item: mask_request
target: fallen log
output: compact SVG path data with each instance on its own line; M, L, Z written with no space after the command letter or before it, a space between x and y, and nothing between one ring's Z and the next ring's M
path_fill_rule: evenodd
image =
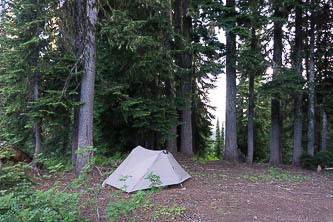
M10 153L4 157L3 156L0 160L2 164L6 163L7 161L11 162L15 164L21 162L31 163L33 159L29 154L22 150L16 147L5 142L1 142L0 145L0 154L4 154L6 152Z

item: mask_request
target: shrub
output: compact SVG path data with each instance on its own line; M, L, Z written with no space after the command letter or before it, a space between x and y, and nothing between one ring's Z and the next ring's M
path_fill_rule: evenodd
M7 163L0 166L0 221L6 222L19 221L29 221L33 222L38 221L83 221L79 215L78 198L78 194L70 194L53 189L45 191L36 190L33 182L34 178L28 175L32 166L24 163L15 165Z
M310 154L304 153L302 154L301 159L301 166L306 169L308 169L315 170L319 164L322 168L328 167L332 167L333 165L333 153L329 152L319 152L313 156L308 155Z

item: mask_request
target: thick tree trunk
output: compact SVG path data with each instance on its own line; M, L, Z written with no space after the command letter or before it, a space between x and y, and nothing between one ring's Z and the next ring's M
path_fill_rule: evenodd
M325 111L323 111L322 114L322 125L321 142L321 152L326 152L326 146L327 142L326 144L327 132L327 115Z
M310 30L310 41L309 62L309 75L308 79L309 91L309 99L308 120L308 127L307 138L308 136L307 150L308 154L312 156L314 155L315 135L315 89L314 82L315 78L314 61L314 45L315 39L314 30L315 26L314 21L314 12L311 13Z
M279 160L281 164L282 162L283 146L283 136L282 138L283 132L283 103L280 103L280 108L279 125L279 139L280 143L279 148Z
M251 71L249 75L249 99L248 118L248 143L247 160L246 158L247 163L251 164L253 163L254 145L254 70L251 70ZM251 50L255 53L257 41L256 40L256 35L255 30L256 29L252 28L252 33Z
M296 165L300 165L300 158L303 152L302 143L302 94L298 94L300 95L296 95L295 100L295 113L294 128L293 155L293 165L298 166Z
M192 125L192 56L191 52L184 52L182 56L182 66L185 70L184 76L183 76L181 85L182 89L182 95L185 100L185 104L184 108L181 112L181 119L183 123L181 126L181 138L180 151L184 153L192 155L193 154ZM182 26L183 36L189 45L191 41L192 23L192 18L188 14L189 4L188 0L183 0L182 11Z
M167 138L166 145L166 149L170 152L177 152L177 118L176 114L173 118L172 116L170 120L171 121L171 125L169 131L169 137ZM176 97L176 90L174 78L172 72L168 78L166 82L166 94L170 99L171 106L174 112L177 113L175 101ZM176 25L171 23L175 23L173 20L171 6L172 8L172 0L169 0L168 2L170 6L170 12L167 16L169 17L170 25ZM166 44L166 48L170 50L171 47L169 43L170 42L172 41L171 36L170 39ZM179 11L177 16L179 17Z
M69 141L70 124L70 117L68 113L66 112L63 117L64 118L63 121L63 153L66 153L68 147Z
M184 83L183 88L183 94L186 98L184 111L183 109L181 112L181 119L183 123L181 126L181 137L180 152L192 155L193 154L192 135L192 118L191 101L189 93L191 93L191 87L188 83Z
M83 167L87 165L89 161L93 157L93 153L91 149L89 149L93 147L93 114L94 92L95 81L96 65L96 31L97 15L96 0L87 0L86 9L87 14L86 21L86 38L84 53L84 73L82 77L80 101L83 103L80 107L79 123L78 144L80 151L77 156L76 163L76 173L80 173L82 171Z
M280 126L279 128L280 123L279 119L280 115L279 116L280 106L280 101L277 99L273 97L271 100L271 129L270 148L270 159L269 163L272 165L278 165L280 162Z
M270 158L269 163L272 165L276 165L280 164L281 156L281 131L282 133L281 126L281 115L280 102L277 97L273 95L271 102L271 127L270 150ZM282 51L283 47L282 42L282 38L283 34L282 29L282 23L279 21L274 21L274 41L273 64L273 78L279 74L279 70L282 65ZM279 11L279 3L276 3L274 10L275 10L274 15L277 17L281 17L281 13Z
M85 23L86 17L86 5L84 0L75 0L74 8L75 24L77 28L74 45L75 45L75 56L77 60L82 60L78 62L78 66L76 69L76 73L79 69L80 72L83 68L83 52L85 45L85 31L86 21ZM75 165L76 163L77 156L76 152L78 148L79 127L79 123L80 107L75 105L73 115L72 140L72 164ZM79 96L74 100L79 101L80 99L80 92L78 92Z
M75 106L74 109L73 130L72 137L72 164L74 165L76 164L76 160L77 156L76 152L78 148L78 142L79 122L79 118L80 108L77 106Z
M34 155L37 155L41 153L41 130L39 120L35 120L34 130L35 132L35 146ZM38 94L39 84L39 72L36 70L34 74L34 102L38 102L39 92Z
M294 99L295 109L294 126L293 149L293 165L300 165L300 158L303 152L302 145L302 93L296 92ZM302 41L303 43L302 30L302 8L300 5L302 4L302 0L298 0L297 3L300 4L296 7L295 32L295 56L294 63L296 70L299 74L299 78L303 78L302 75L302 50L303 46Z
M35 145L34 156L35 156L41 153L41 131L40 122L37 118L35 121L34 129L35 133L34 138L35 136ZM33 92L33 96L34 102L36 102L37 103L39 99L39 71L37 68L34 73L34 79ZM40 50L39 52L39 47L37 47L36 52L36 57L34 62L36 67L37 67L39 56ZM36 33L37 37L39 37L40 31L40 27L39 23L37 23L36 28ZM38 7L39 4L39 0L36 1ZM39 14L39 9L38 12Z
M238 160L237 141L236 115L236 35L232 31L228 30L226 32L226 102L226 127L225 136L226 134L225 143L225 147L224 160ZM235 0L226 0L226 6L230 8L231 11L230 16L233 16L235 8ZM233 21L229 25L233 27L237 24Z
M171 137L167 139L167 145L166 143L167 149L170 152L177 152L177 128L176 126L172 126L169 131L169 137Z

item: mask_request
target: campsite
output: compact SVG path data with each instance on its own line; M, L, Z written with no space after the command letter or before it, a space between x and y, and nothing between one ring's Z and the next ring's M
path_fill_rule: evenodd
M211 222L266 221L333 222L333 0L0 0L0 222L128 222L140 221Z
M295 222L314 221L332 221L333 215L333 173L304 170L287 166L281 166L281 168L272 168L266 164L256 164L252 165L226 162L221 160L215 161L202 162L178 153L174 155L177 160L192 177L183 183L183 187L176 185L155 192L132 210L125 210L126 206L117 205L120 216L116 221L196 221L214 222L233 221L262 221L266 222L277 221ZM85 218L94 221L110 221L107 216L110 212L106 210L110 201L116 202L120 199L112 196L119 190L110 186L98 190L106 176L101 177L96 169L92 174L88 176L87 185L66 192L76 192L82 189L87 189L85 193L80 198L80 203L96 200L96 205L88 204L81 211ZM43 181L38 189L47 190L51 188L62 190L76 179L76 175L72 173L59 173ZM134 194L120 193L127 203L132 198ZM97 219L96 206L99 213L99 219ZM122 210L127 213L121 215ZM117 215L114 211L112 215Z

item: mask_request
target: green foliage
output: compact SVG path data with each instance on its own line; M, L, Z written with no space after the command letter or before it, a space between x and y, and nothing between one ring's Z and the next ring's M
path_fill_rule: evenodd
M28 0L21 0L12 2L7 1L3 2L4 9L0 22L5 31L0 31L0 45L1 75L0 80L1 88L0 93L2 98L0 112L1 113L0 124L2 130L1 137L12 144L16 145L24 150L30 150L33 143L31 132L36 121L41 122L43 147L45 146L54 151L60 151L60 147L63 152L67 147L69 138L70 110L72 104L73 94L71 94L73 88L73 84L68 84L66 93L62 93L65 84L66 78L70 71L73 62L73 58L69 56L63 49L59 33L56 15L58 5L54 2L48 0L39 2ZM33 100L33 92L34 76L37 72L39 77L38 84L38 101Z
M224 128L222 123L222 127L220 129L220 124L218 119L217 118L216 129L216 138L214 144L214 149L216 157L219 159L221 158L224 151Z
M78 215L79 210L77 206L79 201L77 194L70 194L51 189L47 191L33 191L29 189L27 190L8 194L0 197L0 220L3 221L51 221L74 221L83 220L83 218Z
M156 192L156 189L151 189L151 191L143 191L141 190L131 195L130 199L127 202L121 194L120 191L117 192L112 196L117 200L109 202L108 207L106 208L107 214L108 212L107 218L111 221L116 221L122 216L127 216L136 209L141 207L148 203L147 198L154 192ZM162 184L162 180L161 182L160 177L152 172L151 172L144 178L151 182L150 187L151 188L155 188ZM120 177L120 181L125 182L129 178L133 176L127 175L121 178ZM125 187L121 189L126 191L126 184Z
M160 176L157 175L152 172L151 172L144 178L148 180L149 180L151 184L150 183L150 188L152 188L160 186L162 183L161 179L160 181Z
M0 167L0 190L2 194L6 194L13 193L22 189L25 189L31 185L32 181L32 177L27 176L25 172L26 171L31 170L32 166L25 164L19 164L15 165L9 164L2 164Z
M175 204L171 207L167 206L161 207L163 206L158 206L157 209L152 212L152 217L154 220L163 221L174 221L181 215L186 211L186 207L178 205L179 204Z
M317 169L318 165L319 165L322 167L333 167L333 153L331 152L319 152L312 156L304 152L301 157L301 166L306 169L310 169L313 170Z
M47 191L35 189L33 181L37 179L28 175L31 173L31 166L26 164L18 164L14 165L8 164L3 164L0 168L0 221L29 221L33 222L38 221L83 221L83 218L79 216L79 203L78 194L71 194L59 191L55 189L51 189Z
M242 175L242 178L246 180L248 180L255 183L261 181L272 183L275 181L284 182L289 182L287 183L294 182L299 182L307 179L307 177L302 175L292 175L287 172L288 171L284 171L280 168L277 168L271 167L268 169L268 173L253 176L247 175Z
M107 213L107 217L109 221L116 221L122 216L127 216L136 209L139 208L145 204L147 200L147 193L143 191L139 191L134 194L132 194L130 199L127 201L118 193L112 196L118 200L109 202L108 207L105 209Z
M221 145L221 139L220 126L219 121L217 118L216 128L216 132L215 130L216 136L214 147L215 153L217 158L220 158L221 156L222 146L221 148L222 143Z

